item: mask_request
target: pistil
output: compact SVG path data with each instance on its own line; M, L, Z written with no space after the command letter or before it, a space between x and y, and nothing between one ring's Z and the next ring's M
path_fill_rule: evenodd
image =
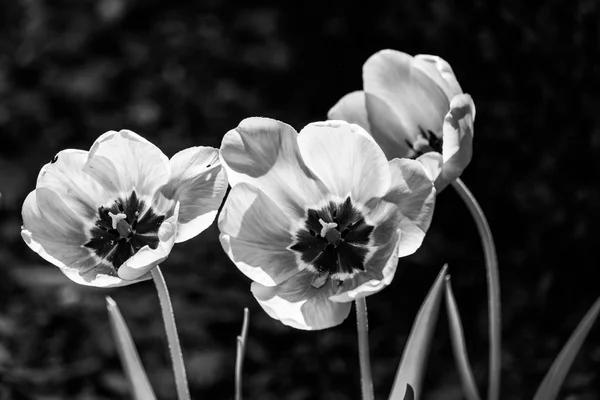
M338 224L334 222L328 223L322 219L318 219L322 227L320 234L320 236L326 239L330 243L337 247L341 239L341 234L337 228Z
M109 211L108 215L112 218L112 227L117 230L121 238L127 239L131 237L132 233L131 227L129 223L127 222L126 218L127 218L126 214L122 213L114 214Z

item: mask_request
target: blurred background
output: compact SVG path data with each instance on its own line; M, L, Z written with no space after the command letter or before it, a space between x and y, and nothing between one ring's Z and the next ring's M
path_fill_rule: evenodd
M300 129L309 122L325 119L327 111L343 94L361 88L361 65L373 53L384 48L439 55L450 62L464 90L473 96L477 109L473 162L462 176L487 214L497 244L502 284L503 350L502 399L530 399L562 346L600 292L598 250L600 214L600 64L600 3L596 0L503 1L372 1L358 6L345 2L304 2L209 0L7 0L0 2L0 372L0 399L81 400L129 399L128 388L113 344L103 296L113 295L126 318L159 399L176 398L156 293L151 281L111 291L77 286L27 248L19 236L21 203L34 186L39 169L63 148L89 149L96 137L108 130L126 128L142 134L169 155L193 145L219 146L223 134L249 116L270 116ZM359 399L360 388L354 314L336 328L318 332L298 332L267 317L250 294L249 281L231 264L219 244L215 225L193 240L176 246L162 267L172 294L193 398L232 399L236 337L241 327L243 306L252 310L244 380L246 399ZM431 230L417 254L400 260L395 279L389 288L369 298L370 336L376 397L386 399L416 312L440 268L448 261L476 379L482 393L486 392L488 352L486 284L482 250L474 223L452 187L440 194ZM460 385L450 346L445 311L442 307L425 381L424 399L461 399ZM600 391L600 326L594 327L561 392L562 399L599 399Z

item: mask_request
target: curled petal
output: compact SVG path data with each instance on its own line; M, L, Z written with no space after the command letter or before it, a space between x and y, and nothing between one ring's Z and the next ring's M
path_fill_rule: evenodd
M432 55L417 55L415 58L415 66L422 69L426 74L440 86L446 95L448 99L452 99L455 96L463 93L461 88L449 63L440 57Z
M443 156L444 162L441 174L437 179L435 183L437 191L441 191L449 183L459 177L470 162L472 157L472 144L474 132L475 106L470 95L466 94L462 94L452 98L450 110L444 119L443 136Z
M317 289L311 286L311 280L314 274L305 270L297 274L283 283L273 287L267 287L255 282L251 286L252 293L269 316L280 321L284 324L298 329L309 330L317 330L324 329L339 325L346 319L350 312L351 302L343 303L333 302L329 298L336 290L336 284L330 280L322 287Z
M228 185L224 170L220 163L218 150L210 147L192 147L179 152L170 159L171 175L167 184L161 189L161 193L168 199L172 199L180 203L178 226L176 242L182 242L195 236L210 226L214 220L225 195Z
M412 157L414 154L411 143L415 140L414 132L401 121L401 116L385 101L374 94L370 93L365 93L365 99L369 122L371 127L370 133L375 140L381 147L388 159L399 157Z
M89 174L109 192L118 196L125 196L131 193L133 187L141 198L147 196L152 197L156 191L167 183L170 175L169 160L158 147L131 131L121 130L120 132L110 131L100 136L94 143L89 153L89 157L84 169Z
M390 180L390 174L385 155L381 149L363 128L357 125L347 123L343 121L329 121L308 124L299 134L298 142L302 156L307 165L325 184L331 193L343 198L351 194L353 199L363 204L375 197L381 197L389 190Z
M443 158L442 154L435 152L428 152L415 159L422 164L429 179L434 183L440 174L443 166Z
M23 224L21 235L27 245L47 261L59 267L66 276L77 283L90 286L105 287L112 287L128 285L135 282L123 281L116 276L114 269L95 256L81 245L87 241L85 233L85 227L82 221L62 200L55 192L47 188L38 188L27 196L22 209Z
M111 198L104 188L89 175L82 170L88 158L88 151L68 149L60 152L55 156L51 163L46 164L41 170L38 176L36 187L49 189L56 193L63 201L67 207L84 219L91 219L95 217L98 205L108 202Z
M359 125L368 132L371 132L371 128L369 124L365 99L365 93L362 91L354 91L341 98L328 112L328 119L333 120L342 120L350 123Z
M221 233L220 238L222 246L230 258L243 273L253 280L265 286L273 286L281 283L298 273L301 269L296 260L296 256L293 251L288 249L292 242L291 227L291 222L289 218L265 193L250 185L242 183L233 187L225 203L218 222Z
M441 124L449 106L449 100L441 87L419 68L415 67L415 59L407 54L392 50L382 50L369 58L363 67L363 85L366 93L375 95L390 105L400 121L406 126L407 134L412 138L418 138L421 129L437 132L441 131Z
M221 157L231 186L244 182L255 186L265 193L288 214L296 218L304 218L304 205L315 203L327 195L327 190L323 184L306 165L300 155L297 140L298 134L291 126L278 121L265 118L247 118L235 129L230 131L224 136L221 147Z
M122 279L132 281L138 281L150 272L150 270L158 265L167 258L175 242L177 236L178 220L180 206L178 202L173 210L173 214L163 221L158 231L158 236L159 242L157 248L153 249L146 245L121 265L118 270L118 276Z
M433 215L436 191L431 180L422 164L418 161L405 159L394 159L389 162L392 173L392 188L384 199L397 205L401 215L399 227L400 231L400 238L398 244L398 257L403 257L414 253L420 246L429 227Z

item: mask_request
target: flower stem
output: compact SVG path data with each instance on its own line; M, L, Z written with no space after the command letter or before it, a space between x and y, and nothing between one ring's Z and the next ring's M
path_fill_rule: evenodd
M247 336L248 332L249 318L249 312L248 308L244 308L244 315L241 334L237 338L237 350L236 354L235 377L235 400L242 400L242 378L243 364L246 347Z
M501 332L500 328L501 324L499 276L497 260L495 247L490 228L483 212L481 208L473 195L459 178L451 183L468 208L476 223L484 249L485 258L487 273L488 297L490 346L489 355L490 353L489 375L488 400L498 400L500 387L501 357Z
M366 298L356 298L357 325L359 356L361 376L361 380L362 400L373 400L374 398L370 359L369 351L368 330L368 322Z
M169 346L173 366L173 370L178 397L178 400L189 400L190 398L185 368L174 317L173 309L166 283L159 267L152 268L152 276L157 290Z

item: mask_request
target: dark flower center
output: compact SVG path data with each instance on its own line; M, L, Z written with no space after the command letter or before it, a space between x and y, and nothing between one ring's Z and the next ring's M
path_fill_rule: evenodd
M369 237L374 227L366 223L364 217L360 211L354 207L349 196L343 203L330 202L320 210L308 209L304 226L296 234L296 241L290 248L300 254L302 261L310 265L315 271L315 277L311 280L311 285L316 288L323 286L328 278L336 279L340 282L357 274L365 271L365 260L368 250Z
M109 207L101 205L98 209L98 218L90 232L90 240L83 245L89 249L97 256L107 261L117 269L127 260L147 244L152 249L156 249L159 243L158 232L161 224L165 220L165 216L156 214L151 208L146 206L144 201L139 199L134 191L125 199L119 198Z
M443 146L443 141L442 137L438 137L434 132L430 130L426 130L419 125L420 134L418 138L412 143L408 140L406 140L407 145L412 148L415 153L415 158L425 153L433 151L441 154Z

